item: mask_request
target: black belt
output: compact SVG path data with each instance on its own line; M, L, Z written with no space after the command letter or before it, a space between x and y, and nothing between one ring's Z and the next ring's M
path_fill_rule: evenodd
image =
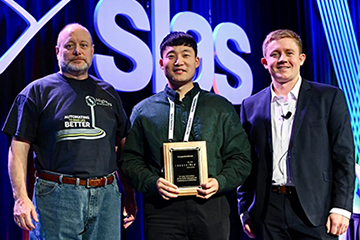
M274 192L282 194L295 194L295 187L291 186L272 186L272 187L271 191Z
M86 188L98 187L102 187L113 183L114 179L114 178L113 174L108 177L95 178L91 179L92 178L86 179L79 179L78 185L82 185L88 187ZM63 176L61 180L60 177L62 175L51 174L43 172L37 172L36 175L38 177L45 180L50 181L75 185L77 184L77 179L79 178L69 177Z

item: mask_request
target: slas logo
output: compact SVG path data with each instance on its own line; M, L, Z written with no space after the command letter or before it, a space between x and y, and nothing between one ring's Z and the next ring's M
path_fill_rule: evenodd
M159 59L159 46L163 37L171 31L189 31L193 33L198 42L201 64L195 81L199 83L202 88L209 90L214 87L215 92L226 97L234 104L240 104L243 99L252 93L253 81L251 69L243 59L228 48L227 41L232 41L238 52L250 54L250 44L247 36L243 29L232 23L221 23L212 31L210 24L200 15L190 12L182 12L177 14L170 20L170 0L151 0L151 23L143 7L136 0L100 0L94 13L94 20L96 31L102 42L114 51L130 60L134 66L131 72L124 72L116 67L113 57L97 54L94 58L95 70L100 77L114 85L117 90L130 92L142 89L153 79L153 92L162 91L166 82L164 75L158 65ZM151 32L151 51L143 41L118 26L115 21L115 17L119 14L127 18L134 30ZM235 85L230 85L225 74L215 73L215 63L225 72L233 77Z
M103 43L118 54L132 61L133 68L128 72L124 72L116 67L113 56L94 54L94 68L98 76L104 80L110 82L118 91L134 92L143 89L152 80L154 93L163 90L166 80L163 73L158 64L160 56L158 51L161 40L171 31L189 31L194 35L199 47L198 52L201 62L195 81L199 83L202 88L209 90L213 87L215 92L226 97L234 104L240 104L243 99L252 93L253 79L250 67L239 55L229 49L227 42L231 41L235 47L236 52L247 54L251 53L249 40L244 30L234 23L221 23L212 31L210 24L201 15L191 12L181 12L177 14L170 20L170 0L151 0L151 19L149 19L143 7L135 0L99 0L94 15L94 24L97 35ZM62 0L38 22L15 2L10 0L2 0L22 16L29 26L25 32L4 55L0 60L0 72L1 74L38 31L59 11L71 0ZM147 46L142 40L118 26L114 19L118 14L127 18L131 28L140 31L149 32L151 46ZM225 74L215 73L215 63ZM234 83L230 86L227 76L231 75Z

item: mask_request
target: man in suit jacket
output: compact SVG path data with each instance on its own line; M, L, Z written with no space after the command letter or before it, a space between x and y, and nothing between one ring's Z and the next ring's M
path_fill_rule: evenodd
M270 73L272 80L271 86L244 100L241 107L241 121L252 145L253 168L249 177L238 190L239 213L241 217L244 230L249 237L260 239L337 239L337 235L344 233L348 226L351 215L355 177L354 170L354 143L347 105L342 91L338 88L305 80L300 75L300 68L304 63L306 56L302 52L302 45L300 37L294 32L289 30L276 30L268 35L263 44L263 53L262 64Z

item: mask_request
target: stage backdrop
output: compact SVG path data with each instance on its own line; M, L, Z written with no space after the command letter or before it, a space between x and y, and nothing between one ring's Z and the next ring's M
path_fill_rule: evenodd
M163 89L165 80L158 64L159 55L158 44L169 31L181 30L190 32L199 43L199 53L202 63L196 79L202 87L211 90L228 98L239 112L240 100L270 85L270 76L260 63L262 55L261 45L264 38L270 31L281 28L291 29L300 34L304 45L303 49L307 57L301 73L303 77L315 81L342 87L346 93L351 112L353 127L357 136L358 96L360 76L359 46L360 42L360 3L356 0L215 0L105 0L101 1L91 0L0 0L0 126L2 126L13 101L18 93L33 80L58 71L55 50L57 34L68 23L77 22L88 28L93 37L96 55L90 73L112 83L118 91L128 115L137 102ZM27 236L14 224L12 215L13 201L7 170L8 138L0 132L0 213L0 239L21 239ZM124 239L143 239L142 199L139 193L137 197L139 211L135 223L127 230L122 232ZM237 214L235 192L228 193L232 211L231 239L245 239ZM351 70L351 75L341 74ZM353 88L347 89L350 81ZM348 46L341 52L341 46ZM29 181L30 190L33 182Z

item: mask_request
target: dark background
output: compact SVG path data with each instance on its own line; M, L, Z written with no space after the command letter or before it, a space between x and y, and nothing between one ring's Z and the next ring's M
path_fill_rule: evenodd
M170 19L179 12L191 11L201 15L208 20L213 30L220 22L232 22L240 26L246 33L249 39L251 47L251 54L241 54L241 56L251 67L254 81L253 94L270 85L270 75L262 66L260 62L262 55L262 43L266 35L271 31L281 28L291 29L299 34L303 41L303 50L307 57L301 73L304 78L337 86L337 82L329 52L316 0L186 0L170 1ZM29 83L33 80L58 71L55 50L57 36L60 30L68 23L77 22L88 28L93 37L96 53L114 56L118 65L125 72L129 66L127 60L119 56L105 46L97 36L94 29L93 18L95 8L98 1L94 0L72 0L41 29L0 76L0 126L2 126L13 101L18 93ZM0 239L22 239L27 237L27 232L23 233L14 223L12 215L13 201L11 187L8 176L7 164L8 140L4 133L0 133L0 231ZM4 3L0 0L0 56L2 56L6 51L26 29L27 25L22 18ZM60 1L54 0L17 0L16 2L38 20ZM126 112L130 116L132 108L136 103L152 94L152 86L151 81L147 87L140 91L131 93L119 92L125 107ZM143 239L141 195L137 194L139 210L135 223L127 230L123 232L123 239ZM231 239L246 239L243 235L237 213L235 190L228 194L232 209ZM356 34L357 44L360 45L359 37L360 33L360 4L358 0L347 0ZM141 38L145 43L149 43L150 34L130 29L123 17L119 16L115 19L119 26ZM151 0L139 0L138 2L142 5L151 19ZM96 75L91 67L90 73ZM33 182L29 180L30 190ZM234 107L239 111L239 106ZM216 72L222 72L216 68Z

